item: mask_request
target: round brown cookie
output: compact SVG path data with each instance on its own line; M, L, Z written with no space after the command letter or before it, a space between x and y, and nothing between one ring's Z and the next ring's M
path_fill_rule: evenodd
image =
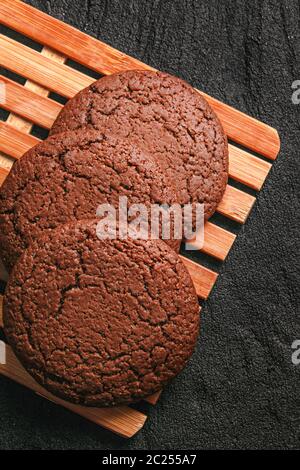
M128 196L128 206L137 203L144 203L149 209L151 204L171 204L177 202L177 193L154 157L141 150L129 139L122 140L106 136L93 129L63 133L49 138L28 151L14 166L0 189L0 256L7 267L10 270L20 254L43 230L52 229L62 223L85 218L94 218L99 204L108 203L118 207L119 196ZM181 242L177 238L165 241L178 251Z
M213 214L224 193L228 176L228 151L227 140L219 120L205 99L192 87L181 79L159 72L136 70L118 73L100 79L79 93L67 103L54 123L51 132L53 134L70 129L75 129L86 126L115 133L121 136L135 136L151 154L155 155L176 183L181 203L203 202L206 219Z
M31 375L49 391L67 400L89 406L110 406L139 400L159 390L183 368L193 351L198 334L199 320L199 306L193 283L186 268L178 255L161 240L98 240L96 233L97 220L89 220L64 225L44 234L23 253L14 267L7 286L4 298L4 328L7 339L22 363Z

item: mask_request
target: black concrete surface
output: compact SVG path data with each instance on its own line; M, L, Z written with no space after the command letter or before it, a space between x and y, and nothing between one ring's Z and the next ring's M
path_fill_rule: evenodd
M232 226L238 233L238 237L226 262L221 266L219 279L202 312L202 327L197 349L187 368L164 392L158 404L149 410L149 418L143 430L130 440L126 441L36 396L6 379L0 377L0 449L113 449L300 448L300 366L292 364L292 343L300 338L299 245L299 184L300 106L292 103L292 83L300 78L300 2L295 0L181 0L75 0L25 0L30 4L158 68L180 76L204 91L277 128L282 142L281 152L271 171L248 221L242 229Z

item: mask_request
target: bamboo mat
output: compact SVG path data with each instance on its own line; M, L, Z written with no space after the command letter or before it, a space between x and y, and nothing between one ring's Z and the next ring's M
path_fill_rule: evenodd
M10 113L6 121L0 121L0 184L2 184L14 161L22 156L24 152L40 141L31 134L34 125L49 129L62 107L60 103L48 97L51 91L68 99L95 80L66 64L67 58L103 75L130 69L153 69L140 61L128 56L96 39L17 0L0 0L0 23L16 31L42 45L41 53L0 33L0 66L26 79L24 86L0 74L0 82L4 83L6 94L5 101L0 106ZM247 187L256 191L260 190L279 151L280 145L277 131L269 126L199 91L203 94L217 113L228 137L233 143L229 145L229 176L232 182L241 183L245 190L238 189L233 184L228 184L224 196L217 209L218 214L239 224L244 224L255 202L255 197L247 191ZM70 404L50 394L41 387L30 377L17 360L10 348L6 345L6 365L0 365L0 373L29 388L46 398L124 437L130 437L143 427L148 415L128 406L105 409L89 408ZM236 237L234 233L211 222L206 222L204 233L204 244L200 251L217 260L224 261L230 250ZM182 257L191 275L200 299L207 299L216 281L218 273L190 259ZM145 400L153 405L157 402L160 392ZM0 305L0 328L2 325L2 305Z

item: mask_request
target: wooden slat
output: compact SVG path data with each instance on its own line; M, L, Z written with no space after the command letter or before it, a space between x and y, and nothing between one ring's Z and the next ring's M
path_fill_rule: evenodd
M158 401L162 392L163 391L159 391L157 392L146 399L144 400L147 402L152 405L155 405Z
M6 122L21 131L27 134L31 132L33 125L34 119L28 119L25 111L25 115L20 117L20 113L16 110L17 115L13 112L10 114ZM27 90L33 93L38 96L46 98L50 93L49 89L43 87L39 84L29 80L27 80L22 88L27 94ZM52 60L57 63L63 64L66 60L65 57L58 53L47 47L44 47L41 52L40 55ZM48 107L43 111L51 115L54 111ZM40 112L39 108L42 103L38 102L38 106L36 109L40 116L41 110ZM42 126L43 117L39 117L39 121L37 123ZM19 103L19 111L21 108L21 103ZM26 101L26 96L24 96L24 101ZM29 99L32 99L31 95ZM54 101L54 105L56 104ZM59 104L56 105L60 106Z
M182 259L187 268L192 279L198 296L202 299L206 299L208 296L213 286L218 275L217 273L205 267L198 263L196 263L183 256L181 256ZM6 280L4 276L2 271L0 269L0 280Z
M106 74L110 74L122 70L147 68L154 70L138 60L128 56L123 53L72 27L42 12L23 3L10 0L1 0L0 5L0 19L1 23L23 34L44 45L46 45L60 52L64 55L77 61L92 69L97 70L101 73Z
M183 257L184 262L189 270L195 286L197 293L200 298L207 298L208 295L214 283L217 276L217 273L214 272L202 266L202 265L190 262L188 259ZM223 243L219 239L219 247L213 248L213 242L212 237L216 237L218 229L220 229L220 236L223 233L221 228L214 226L215 228L211 230L211 226L209 230L211 232L208 236L208 241L206 241L206 249L209 249L209 245L212 247L212 256L216 255L220 256L221 251L225 254L221 256L226 256L227 252L227 247L228 241ZM1 148L1 126L0 127L0 150ZM0 271L0 279L2 274Z
M32 119L32 116L27 116L27 112L20 113L20 109L23 109L20 98L18 101L18 106L17 110L11 109L10 110L15 112L10 113L6 122L24 133L29 134L32 128L34 119ZM26 97L27 90L28 90L38 96L47 97L49 93L49 90L36 83L27 79L22 89L25 94L23 101L25 102L32 98ZM41 55L49 58L58 63L64 63L65 57L58 53L46 47L41 50ZM0 166L10 169L13 163L12 159L2 152L0 152ZM6 93L6 100L11 103L15 103L14 98L9 97L10 93ZM37 103L38 106L36 107L37 113L40 113L40 103ZM51 109L48 107L44 114L49 113L51 116ZM18 94L21 99L21 93L13 90L13 96L18 93ZM42 119L43 118L39 117L39 124ZM4 76L2 81L5 81Z
M256 190L260 190L268 174L271 167L271 164L244 151L233 145L229 144L229 176L233 179L246 185Z
M246 220L254 202L255 202L255 198L229 185L228 185L222 200L217 209L217 211L230 218L242 224ZM0 151L4 152L9 155L15 158L20 158L24 153L26 151L40 141L33 136L24 134L11 126L8 126L6 123L0 122Z
M0 260L0 280L6 282L7 282L8 278L8 274L3 263L1 259Z
M232 186L227 185L222 201L218 204L217 211L223 215L235 221L235 222L244 223L246 220L254 204L256 199L252 196Z
M192 279L198 296L203 299L207 299L213 287L218 276L219 275L215 272L183 256L180 256L186 267L187 268Z
M110 74L118 71L132 69L152 69L152 68L135 59L128 56L72 27L37 10L30 6L14 0L2 0L0 4L0 18L2 23L30 37L36 41L49 46L78 62L92 69L104 74ZM230 138L246 147L271 159L275 159L279 151L280 143L278 134L276 130L217 100L204 93L203 94L216 111L221 120L225 130Z
M214 284L217 277L217 273L205 267L200 264L194 262L183 256L181 257L189 272L193 281L197 294L201 299L206 299L208 296ZM0 270L0 279L5 280L2 270Z
M1 151L17 159L21 157L26 151L41 141L32 135L26 134L20 131L14 127L3 122L0 122L0 151Z
M38 384L27 372L20 363L9 346L6 344L6 365L0 364L0 374L1 374L30 389L36 393L58 405L62 406L67 409L78 414L87 419L126 438L132 437L135 434L142 428L147 418L146 415L129 407L124 406L111 408L102 408L86 407L70 403L59 398L51 394Z
M210 222L206 222L204 230L204 244L201 248L197 242L197 240L190 240L189 245L209 255L214 257L219 260L223 261L226 257L229 252L236 237L234 234Z
M270 159L275 161L280 149L280 139L277 130L260 121L233 108L202 92L203 95L216 112L223 126L225 132L230 139L245 147Z
M40 126L48 129L52 126L53 122L62 108L62 105L44 96L42 96L19 84L3 76L0 76L0 82L4 83L6 88L6 99L4 103L1 103L1 107L18 115ZM9 121L11 124L11 119L9 116Z
M0 65L30 80L35 82L48 89L69 98L85 87L91 84L95 80L80 72L65 65L59 63L20 43L0 34Z

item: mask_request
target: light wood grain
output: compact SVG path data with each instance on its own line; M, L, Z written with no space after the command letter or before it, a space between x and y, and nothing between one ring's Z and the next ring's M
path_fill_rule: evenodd
M44 88L38 84L29 80L22 86L4 77L0 77L0 81L6 85L6 102L2 106L11 111L6 122L12 130L18 130L26 135L30 133L34 122L43 126L43 120L47 119L47 115L53 116L53 108L57 103L46 98L49 94L49 90ZM0 151L0 185L2 184L13 164L13 160L10 156ZM62 63L66 60L62 55L46 47L41 50L41 55L49 58L58 63ZM13 132L17 140L11 139L11 145L14 146L13 152L17 154L20 150L23 151L22 145L23 141L18 140L19 133ZM6 280L8 275L1 261L0 266L0 279ZM29 136L26 139L30 146L34 145L37 141ZM35 111L39 116L38 121L33 118ZM20 113L20 110L24 110L25 106L25 111ZM47 107L42 104L46 102ZM9 134L6 138L10 139ZM55 113L57 115L57 106ZM3 137L5 139L5 131ZM49 106L48 100L51 104Z
M49 90L36 83L26 79L24 86L19 85L14 82L3 77L1 77L1 81L6 85L6 102L2 104L4 108L14 112L11 112L6 122L10 125L23 132L28 134L32 131L33 121L40 125L43 125L43 119L49 114L53 112L48 106L44 111L44 115L42 117L43 107L38 99L39 96L44 97L48 96ZM41 56L44 56L58 63L64 63L65 59L62 55L46 47L44 47L41 52ZM13 163L12 159L2 152L0 152L0 165L6 169L10 169ZM37 123L32 115L35 109L39 114L39 118ZM21 93L21 89L23 90L23 94ZM28 92L30 96L27 95Z
M252 196L229 185L227 185L223 198L217 208L217 211L228 218L240 223L244 223L246 220L254 204L256 199Z
M0 34L0 65L30 80L35 82L48 89L69 98L90 84L95 80L86 75L63 64L60 64L55 61L24 45ZM13 56L14 60L10 60Z
M0 374L1 374L30 389L39 395L93 422L122 436L127 438L131 437L139 431L143 426L147 418L146 415L129 407L125 406L110 408L104 408L86 407L70 403L51 394L38 384L26 371L20 363L9 346L6 344L6 365L0 364Z
M3 76L0 76L0 82L4 83L6 88L6 99L4 103L1 103L1 107L20 116L28 121L31 121L30 126L34 123L44 128L49 129L63 106L55 101L39 94ZM13 125L11 114L7 122ZM18 129L24 132L28 132L27 127L26 127L27 128Z
M206 222L204 232L204 242L203 246L200 246L196 239L188 241L190 245L195 249L197 249L219 260L223 261L226 257L229 252L236 237L234 234L210 222Z
M158 402L158 401L162 392L163 391L159 391L149 397L144 401L147 401L149 404L154 405Z
M217 100L202 92L203 96L206 98L217 114L221 121L225 132L229 137L232 140L243 146L272 160L275 160L280 150L280 139L277 131L273 128Z
M43 126L47 121L47 128L49 123L49 118L53 123L53 116L56 116L61 108L59 104L46 98L50 93L49 89L43 87L39 84L30 80L26 80L25 84L22 86L3 76L1 76L0 80L6 85L6 101L1 105L6 109L11 112L8 117L6 123L24 134L28 134L32 131L33 123ZM60 54L45 46L41 51L40 56L50 59L54 62L63 64L66 59ZM15 153L20 147L20 143L16 142ZM32 146L37 142L32 140ZM37 118L34 118L36 112Z
M30 37L36 41L46 45L82 64L103 74L109 74L123 70L134 69L153 69L147 65L89 36L84 33L25 4L11 0L2 0L0 4L0 18L2 23ZM269 126L203 93L220 118L226 132L231 139L271 159L275 159L279 151L280 143L277 131ZM68 85L64 89L65 94L68 90Z
M28 150L35 145L41 140L29 134L25 134L14 127L3 122L0 122L0 151L1 151L16 159L18 159Z
M199 297L203 299L207 299L213 287L218 276L219 275L215 272L183 256L180 256L185 265L189 272L194 284L196 292Z
M256 190L260 190L268 174L271 167L270 163L256 157L245 151L244 151L233 145L229 144L229 176L233 179L250 187Z

